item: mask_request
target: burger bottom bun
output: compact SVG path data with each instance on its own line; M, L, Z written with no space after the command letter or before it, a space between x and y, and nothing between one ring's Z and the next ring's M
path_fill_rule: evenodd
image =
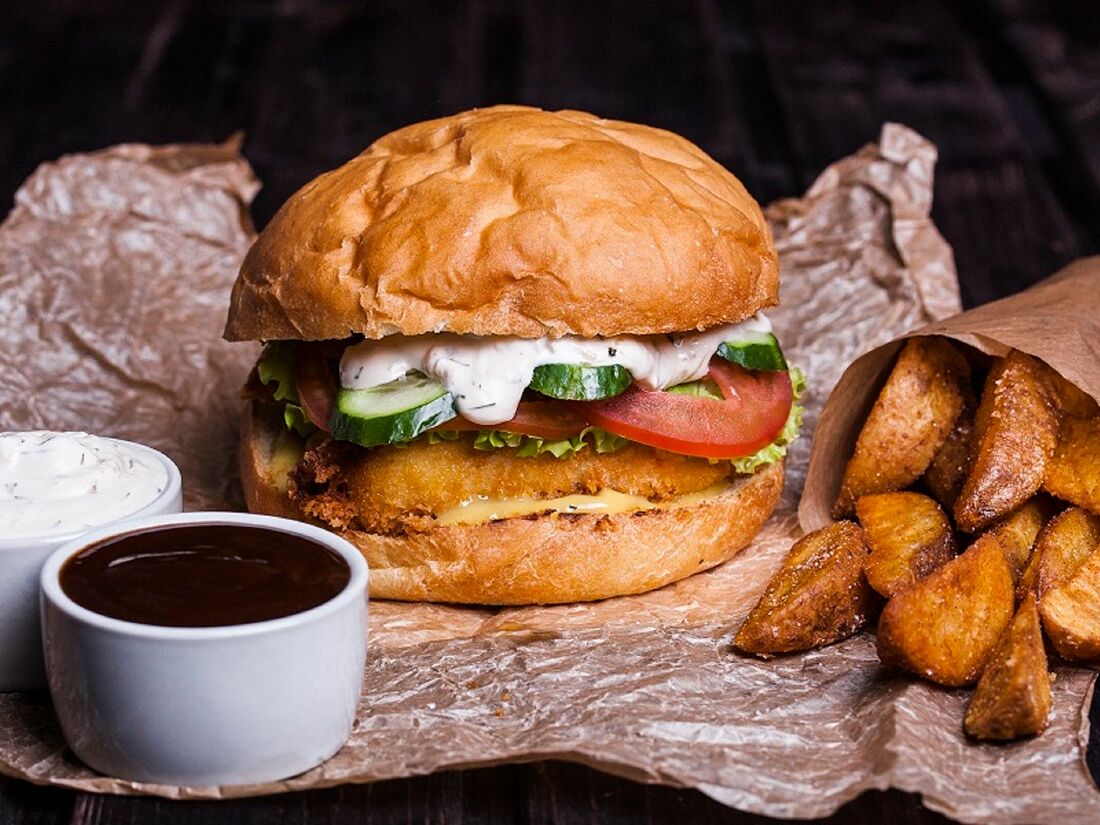
M358 530L333 530L360 549L369 564L371 598L492 605L523 605L585 601L649 591L725 562L753 540L776 506L783 487L783 464L779 461L735 482L727 491L694 505L613 515L549 513L535 517L518 517L471 525L442 526L423 532L387 536ZM247 504L250 511L306 520L280 487L271 461L281 422L266 418L257 404L245 414L240 449L241 474Z

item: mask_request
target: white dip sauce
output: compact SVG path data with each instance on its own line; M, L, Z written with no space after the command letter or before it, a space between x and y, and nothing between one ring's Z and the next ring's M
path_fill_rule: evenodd
M638 384L647 389L661 389L702 378L707 373L709 362L722 342L771 333L771 323L760 313L740 323L715 327L702 332L665 335L600 338L563 337L533 339L432 334L411 337L391 336L378 340L365 340L346 349L341 362L341 386L351 389L367 389L399 378L411 371L418 371L441 382L454 395L457 410L465 419L480 425L495 425L513 418L524 389L530 384L534 369L540 365L563 364L586 366L620 365L628 370Z
M146 452L123 442L78 432L31 431L27 432L0 432L0 539L40 537L74 532L109 523L133 514L155 500L169 483L167 468Z

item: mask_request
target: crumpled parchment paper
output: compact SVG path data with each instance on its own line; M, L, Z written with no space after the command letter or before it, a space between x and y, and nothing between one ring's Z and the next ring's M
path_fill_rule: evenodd
M229 288L253 235L246 207L260 187L233 141L223 145L166 146L122 145L94 154L68 156L40 167L16 193L15 206L0 229L0 429L75 429L143 442L164 450L181 467L187 509L243 508L243 498L236 491L235 443L241 381L257 355L258 347L232 345L221 340Z
M241 796L421 774L439 769L549 758L576 760L629 778L693 787L732 807L782 817L822 817L869 787L920 791L929 807L972 822L1056 822L1100 818L1100 798L1083 768L1083 705L1092 677L1077 669L1058 672L1051 728L1037 740L1006 746L971 745L960 733L965 692L939 689L881 669L867 634L815 652L763 662L736 655L729 639L799 531L795 508L804 482L813 423L846 364L867 350L960 309L951 252L929 220L935 149L908 128L887 124L878 143L828 168L806 196L768 208L781 256L784 306L771 313L789 356L809 374L807 429L787 460L788 485L776 514L754 545L726 565L655 592L592 604L498 610L375 602L362 705L355 731L343 750L317 770L264 786L201 788L148 786L97 775L76 762L63 745L46 695L0 694L0 771L32 781L100 792L156 794L180 799ZM256 184L233 146L147 148L128 145L43 166L20 191L16 209L0 230L0 353L0 428L81 428L145 441L167 452L182 465L189 508L236 507L233 461L236 390L255 357L255 347L224 344L218 337L234 270L251 237L244 210Z

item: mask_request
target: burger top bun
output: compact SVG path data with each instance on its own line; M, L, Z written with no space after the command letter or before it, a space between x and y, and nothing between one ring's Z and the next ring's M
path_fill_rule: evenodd
M228 339L340 339L356 332L370 338L438 332L529 337L576 335L585 337L687 331L740 320L778 301L777 257L761 209L737 178L688 141L669 132L574 111L549 112L520 106L495 106L409 126L381 138L358 157L307 184L280 209L247 255L233 290L226 333Z

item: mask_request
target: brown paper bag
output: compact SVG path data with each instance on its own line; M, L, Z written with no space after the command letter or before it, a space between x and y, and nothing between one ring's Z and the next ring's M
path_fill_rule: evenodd
M912 336L943 335L969 345L989 355L1000 356L1014 348L1039 358L1094 398L1100 399L1100 256L1078 260L1050 278L1021 293L927 325L899 337L862 355L847 368L825 404L815 432L807 477L798 512L800 526L808 532L832 522L830 511L838 493L844 471L860 430L904 340Z

